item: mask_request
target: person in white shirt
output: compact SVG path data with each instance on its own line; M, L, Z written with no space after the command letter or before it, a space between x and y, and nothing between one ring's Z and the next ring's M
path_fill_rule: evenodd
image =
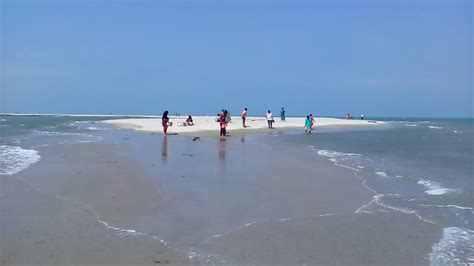
M269 109L266 115L266 117L268 124L268 128L272 129L273 127L274 118L273 115Z
M363 120L364 120L364 114L361 114L360 119Z

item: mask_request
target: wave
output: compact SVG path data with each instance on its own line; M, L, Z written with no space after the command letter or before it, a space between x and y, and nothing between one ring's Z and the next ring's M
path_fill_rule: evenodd
M106 128L102 128L92 126L85 128L85 129L93 131L103 131L110 130Z
M0 175L13 175L27 168L31 165L39 161L41 157L36 150L28 149L24 149L18 146L0 145Z
M446 208L453 208L463 210L473 210L473 208L472 207L468 207L455 205L450 204L446 205L437 205L425 204L421 204L419 205L425 207L429 207Z
M418 126L415 124L405 124L405 126L414 127Z
M443 127L433 126L428 126L429 128L434 129L443 129Z
M382 171L376 171L375 173L380 176L387 177L388 177L387 173Z
M350 156L358 156L356 157L362 156L361 154L353 153L346 153L333 151L327 150L318 150L318 154L324 156L334 158L332 157Z
M4 119L0 119L0 122L6 122L8 120Z
M38 130L33 130L34 133L45 136L77 136L90 137L94 137L91 135L79 133L67 132L44 131Z
M432 253L428 256L430 256L430 265L471 265L474 261L474 231L472 230L463 229L456 227L449 227L447 228L443 228L443 236L439 242L432 246Z
M453 133L458 134L462 134L462 131L460 131L454 130Z
M329 157L329 160L335 164L336 165L345 168L356 171L360 171L364 168L360 166L355 167L357 168L344 164L341 164L340 161L350 160L351 158L355 158L363 156L361 154L353 153L346 153L328 150L318 150L317 153L321 156Z
M455 192L458 190L443 187L440 183L432 181L421 179L417 182L417 183L424 186L428 189L424 192L427 194L432 195L441 195L453 192Z

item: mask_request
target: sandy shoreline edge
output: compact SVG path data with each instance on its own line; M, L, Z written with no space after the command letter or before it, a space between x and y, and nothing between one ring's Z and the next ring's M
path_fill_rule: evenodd
M191 126L184 126L183 124L185 121L186 117L182 116L178 117L174 116L169 118L173 125L169 128L169 132L174 133L193 133L209 131L215 131L219 130L219 126L214 116L193 116L193 118L195 125ZM162 118L157 117L153 118L137 118L117 119L105 120L101 123L110 124L116 128L129 129L133 129L138 131L151 132L162 132L161 119ZM333 118L322 118L315 118L316 127L335 126L375 126L385 124L384 122L371 120L352 120ZM295 128L299 128L303 129L305 118L303 117L287 117L285 121L280 121L280 119L276 119L274 125L274 129ZM259 131L268 129L267 122L264 117L248 117L246 123L247 127L244 130L257 130ZM227 129L231 131L234 130L243 130L241 118L237 116L233 116L231 121L228 125Z

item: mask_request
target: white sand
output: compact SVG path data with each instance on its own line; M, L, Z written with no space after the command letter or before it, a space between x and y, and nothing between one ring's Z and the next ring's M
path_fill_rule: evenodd
M216 116L193 116L193 118L195 125L191 126L184 126L183 123L187 117L170 117L170 121L174 124L168 129L168 133L186 133L206 131L219 131L219 123L215 122ZM135 118L125 119L105 120L104 123L111 124L118 128L134 129L139 131L152 132L162 132L161 117L156 117L154 118ZM351 126L372 125L377 125L384 124L383 122L366 120L350 120L331 118L315 118L316 127L325 126L330 126L347 125ZM304 128L305 117L291 117L282 122L279 118L275 118L274 128L278 129L285 128ZM247 126L245 129L251 130L260 129L268 129L267 120L263 117L248 117L246 121ZM241 117L232 116L232 120L228 125L227 130L230 131L243 129Z

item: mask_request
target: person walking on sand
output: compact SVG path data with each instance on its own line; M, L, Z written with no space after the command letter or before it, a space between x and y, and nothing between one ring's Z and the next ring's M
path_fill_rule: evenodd
M311 122L311 128L312 130L315 124L315 122L314 118L312 114L311 115L310 113L309 118Z
M165 135L167 135L167 131L169 126L169 122L168 111L165 111L162 116L162 121L163 131Z
M305 127L304 125L305 131L308 135L309 134L311 133L312 127L312 122L310 116L307 116L305 122Z
M226 115L224 111L219 118L220 132L220 136L226 136L226 128L227 126Z
M245 107L242 113L242 120L243 126L245 129L246 125L246 121L247 113L248 109L246 108Z
M282 106L280 114L281 120L281 121L285 121L286 119L286 112L284 108Z
M271 129L273 128L274 119L273 115L269 109L266 115L267 122L268 124L268 128Z

